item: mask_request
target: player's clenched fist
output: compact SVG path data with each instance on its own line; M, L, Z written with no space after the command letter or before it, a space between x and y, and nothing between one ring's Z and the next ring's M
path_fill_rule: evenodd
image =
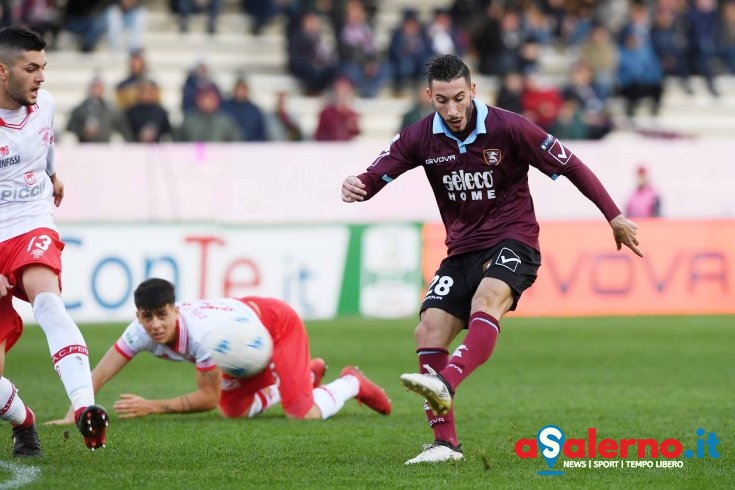
M367 193L365 190L365 186L356 176L348 176L344 181L342 185L342 192L341 197L344 202L349 202L362 201Z

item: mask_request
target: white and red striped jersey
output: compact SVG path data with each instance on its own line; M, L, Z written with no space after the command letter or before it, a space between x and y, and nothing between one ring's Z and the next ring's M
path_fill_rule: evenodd
M208 349L203 344L204 338L211 329L217 326L232 322L261 322L254 310L241 301L233 298L220 298L222 299L200 300L189 303L176 304L179 308L179 318L176 325L177 333L175 346L171 347L156 343L146 332L143 326L136 320L129 325L114 345L116 351L126 358L131 359L138 353L146 351L157 357L174 361L182 361L194 363L199 371L212 370L215 366Z
M55 103L50 93L45 90L39 90L37 103L32 106L24 107L14 110L0 109L0 241L4 241L40 227L56 229L53 220L53 187L46 169L53 168L53 148L54 142L53 119Z

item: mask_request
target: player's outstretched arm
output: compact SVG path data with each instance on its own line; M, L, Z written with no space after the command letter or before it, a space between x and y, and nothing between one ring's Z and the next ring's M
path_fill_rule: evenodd
M637 224L629 220L622 213L611 220L609 222L613 232L617 247L617 250L621 250L623 244L626 246L639 256L644 257L643 251L638 247L639 243L637 236L637 232L638 228Z
M221 373L217 368L207 371L197 371L197 380L198 390L170 399L146 399L138 395L129 393L121 394L119 399L113 405L115 412L122 418L128 418L141 417L154 414L181 413L189 413L207 411L216 408L219 399L221 378Z
M363 201L367 193L365 189L365 184L360 181L360 179L355 176L349 176L343 181L341 197L343 201L349 203Z

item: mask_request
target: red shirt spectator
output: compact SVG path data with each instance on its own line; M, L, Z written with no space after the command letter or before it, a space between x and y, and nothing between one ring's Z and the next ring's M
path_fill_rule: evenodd
M318 141L346 141L351 140L357 136L360 132L359 125L359 114L353 109L352 100L354 90L350 81L343 77L338 79L334 82L332 100L324 106L320 113L318 124L315 134L314 139Z
M525 86L522 93L521 99L521 103L523 110L523 115L543 128L549 130L556 120L563 105L563 99L561 93L556 87L549 85L545 85L538 80L538 75L534 73L529 73L525 78Z

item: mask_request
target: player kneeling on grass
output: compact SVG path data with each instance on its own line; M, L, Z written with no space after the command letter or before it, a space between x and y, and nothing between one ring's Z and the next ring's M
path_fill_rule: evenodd
M297 419L326 419L339 411L346 401L352 398L386 416L391 412L391 403L384 391L353 366L344 367L339 378L325 385L320 384L326 368L322 359L311 359L307 333L302 320L288 304L275 298L255 297L211 299L175 304L175 286L164 279L152 278L140 283L134 294L137 319L131 323L92 371L95 394L140 352L147 351L162 359L193 362L196 366L197 390L171 399L147 399L134 394L122 394L114 404L114 409L121 418L139 417L154 414L199 412L210 410L218 406L224 417L253 417L280 402L287 417ZM273 353L270 367L249 378L238 378L220 373L207 346L207 334L221 325L244 322L262 322L273 341ZM50 423L70 423L74 417L70 411L65 418Z

